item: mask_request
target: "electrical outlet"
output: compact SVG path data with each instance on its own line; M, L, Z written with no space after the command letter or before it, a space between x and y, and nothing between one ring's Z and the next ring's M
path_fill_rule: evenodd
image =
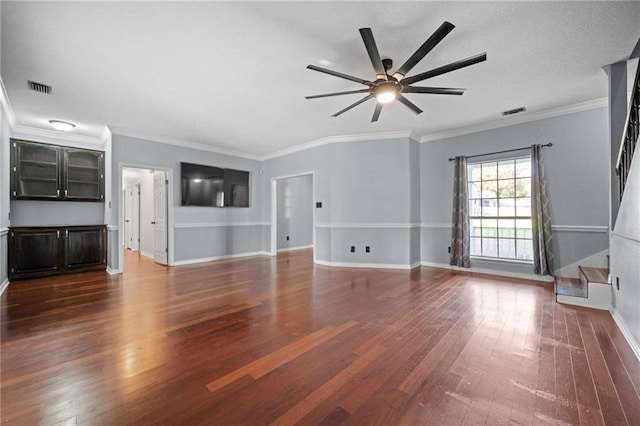
M350 252L353 253L355 253L355 246L351 246L350 248Z
M370 246L366 246L365 248L365 252L368 253L370 253Z
M316 202L316 208L322 208L322 202Z
M448 250L449 255L451 252L451 248L449 245Z
M290 240L290 236L287 235L286 238L287 242L288 241Z
M619 277L616 277L616 289L619 290L620 290L620 286Z

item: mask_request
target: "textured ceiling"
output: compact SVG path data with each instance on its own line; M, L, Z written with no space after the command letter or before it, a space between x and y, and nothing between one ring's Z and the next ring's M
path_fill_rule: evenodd
M419 135L428 135L501 119L501 111L526 105L527 114L606 97L607 78L601 67L627 57L640 37L640 2L157 2L1 2L1 76L19 125L46 129L51 118L76 122L75 134L98 137L105 127L212 146L259 156L330 136L410 130ZM359 94L305 101L304 95L365 88L357 84L306 69L310 63L367 79L375 77L357 28L371 26L382 56L392 58L396 68L446 19L457 27L409 73L414 74L487 51L488 61L423 82L418 85L468 88L463 96L408 94L408 98L425 111L418 116L397 102L384 108L378 123L370 124L375 101L369 101L334 119L331 115L363 96ZM27 90L27 79L52 85L51 96Z

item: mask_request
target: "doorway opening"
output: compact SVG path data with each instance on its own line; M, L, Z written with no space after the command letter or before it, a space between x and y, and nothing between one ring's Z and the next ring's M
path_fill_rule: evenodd
M315 248L315 213L314 176L313 172L298 174L273 178L271 182L271 255L275 255L280 252L303 249Z
M168 265L169 251L168 240L168 213L169 209L168 182L168 172L164 170L159 170L128 166L122 168L122 186L120 207L121 251L129 261L134 258L145 257L163 265ZM121 271L125 265L129 262L121 262Z

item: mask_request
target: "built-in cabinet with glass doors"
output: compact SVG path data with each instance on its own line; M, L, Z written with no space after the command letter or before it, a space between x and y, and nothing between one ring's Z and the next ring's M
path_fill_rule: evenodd
M98 151L44 144L12 139L12 160L11 199L78 201L88 201L99 202L104 201L104 152Z

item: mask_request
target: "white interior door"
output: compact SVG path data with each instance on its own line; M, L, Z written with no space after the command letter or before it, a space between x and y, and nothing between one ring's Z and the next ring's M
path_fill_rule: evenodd
M125 219L125 234L126 236L125 247L134 251L139 251L140 247L140 184L137 184L130 187L126 188Z
M125 189L125 216L124 220L125 232L125 248L132 249L133 243L133 187L129 187Z
M154 175L153 179L154 185L154 213L154 260L158 263L165 265L168 263L167 220L167 185L166 172L162 171L154 171Z

